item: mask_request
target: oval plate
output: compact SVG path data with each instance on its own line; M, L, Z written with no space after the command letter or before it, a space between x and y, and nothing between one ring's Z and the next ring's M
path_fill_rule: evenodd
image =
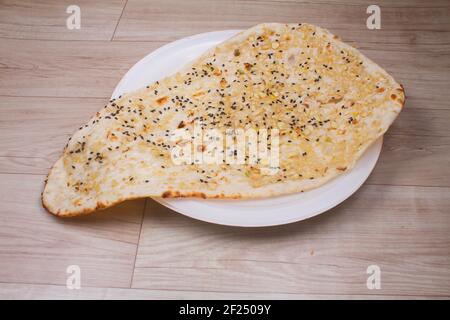
M255 200L214 200L192 199L173 199L153 198L158 202L169 208L192 218L223 225L253 227L271 226L291 223L309 218L331 209L349 197L361 186L371 173L378 159L382 145L382 137L371 145L352 170L341 175L320 187L306 192ZM133 66L121 80L115 89L112 97L116 97L126 92L135 90L172 74L210 48L228 39L241 30L227 30L200 34L185 38L168 44L149 54Z

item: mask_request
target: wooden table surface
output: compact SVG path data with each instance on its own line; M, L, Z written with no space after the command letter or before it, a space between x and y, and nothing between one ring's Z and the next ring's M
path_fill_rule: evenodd
M364 0L318 1L271 0L259 1L162 0L158 1L127 0L0 0L0 298L385 298L450 298L450 1L380 0L375 2L381 7L381 30L368 30L366 7L374 2ZM306 221L278 227L250 229L219 226L190 219L163 207L152 200L130 201L100 214L70 219L54 218L41 207L40 195L45 177L70 135L106 102L116 84L131 66L148 53L169 42L189 35L216 30L247 28L261 22L309 22L325 27L359 49L391 73L406 88L407 100L404 110L386 135L382 153L376 168L362 188L348 200L326 213ZM81 9L81 30L68 30L66 7L76 3ZM81 269L81 290L66 289L68 265L78 265ZM366 285L368 265L378 265L381 271L381 289L369 290Z

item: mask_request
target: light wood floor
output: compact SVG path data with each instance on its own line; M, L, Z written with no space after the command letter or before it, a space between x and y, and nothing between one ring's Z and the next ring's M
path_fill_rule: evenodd
M153 1L135 0L62 0L0 0L0 298L377 298L450 298L450 1L383 0L375 1L381 6L382 30L367 30L366 25L366 7L374 1L350 0L295 1L291 0L250 1L170 0ZM324 214L303 222L272 228L250 229L223 227L193 220L164 208L152 200L132 201L102 213L75 219L59 219L47 214L40 204L40 195L45 177L70 135L106 102L116 84L130 67L149 52L175 39L202 32L249 27L260 22L311 22L327 28L355 46L386 69L406 87L407 102L403 112L387 134L380 159L373 174L359 191L344 203ZM72 4L81 6L81 29L71 31L66 28L66 7ZM66 290L67 265L80 265L82 290ZM366 268L373 263L381 268L381 290L368 290Z

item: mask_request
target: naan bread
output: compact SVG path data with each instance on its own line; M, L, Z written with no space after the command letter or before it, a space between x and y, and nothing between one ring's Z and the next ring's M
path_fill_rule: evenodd
M111 101L71 137L62 156L51 169L43 194L43 205L52 213L63 217L88 213L129 199L151 197L249 198L267 197L303 191L322 185L334 177L350 169L371 143L384 134L401 110L405 99L403 88L389 74L354 48L345 44L326 30L309 24L260 24L235 36L212 49L174 75ZM268 174L263 168L267 163L237 165L221 164L189 164L175 165L171 158L171 150L179 141L170 141L170 134L177 128L193 129L194 121L201 121L204 129L217 129L224 133L226 129L266 128L279 130L280 164L276 174Z

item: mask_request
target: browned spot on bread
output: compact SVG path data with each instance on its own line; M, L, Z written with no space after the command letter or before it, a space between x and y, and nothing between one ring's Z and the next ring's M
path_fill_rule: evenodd
M189 197L194 197L206 199L207 197L208 199L207 195L201 192L197 192L181 193L178 191L176 191L168 190L164 192L161 197L164 198ZM209 198L215 198L215 196L213 196Z
M338 103L342 101L343 99L343 97L335 98L337 97L333 97L329 99L328 102L331 103Z
M185 126L185 125L184 121L181 121L178 126L177 128L184 128Z
M205 199L207 198L206 194L205 194L201 192L193 192L191 195L191 196L198 197Z
M195 93L194 92L193 97L195 97L200 96L206 94L202 91L200 91Z
M95 210L104 209L108 207L107 205L101 202L97 202Z
M168 101L168 97L167 96L163 96L165 97L162 97L156 100L159 105L161 105L167 102Z
M197 151L202 152L204 152L206 150L206 146L204 145L198 145L197 147Z
M169 191L162 192L164 193L160 196L163 198L167 198L172 197L172 193L169 189Z
M223 88L225 88L227 86L227 82L223 77L220 82L220 86Z
M115 136L115 134L111 132L112 133L108 133L107 136L107 138L112 141L115 141L119 139Z
M235 49L234 52L234 56L239 56L240 54L240 53L239 49Z
M250 63L244 63L244 66L246 70L250 70L252 66Z
M385 90L385 88L379 88L377 91L380 93L384 92Z
M396 99L401 105L401 107L403 107L405 102L406 96L405 90L403 86L400 83L400 88L395 89L399 92L399 94L396 98ZM391 97L392 99L392 94Z
M335 169L342 171L348 170L347 169L347 167L338 167Z
M390 94L392 95L390 96L392 100L394 100L398 97L394 94Z

